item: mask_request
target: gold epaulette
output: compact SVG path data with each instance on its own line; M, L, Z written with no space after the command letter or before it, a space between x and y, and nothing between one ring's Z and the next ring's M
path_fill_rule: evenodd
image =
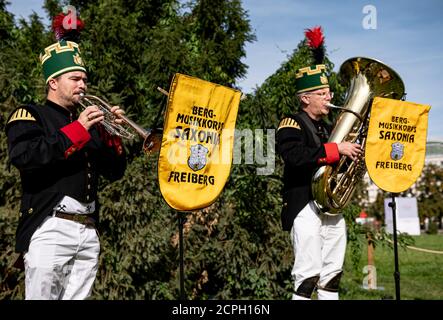
M9 119L8 124L14 121L22 120L35 121L37 120L32 116L30 112L23 108L20 108L16 110Z
M290 128L301 129L298 123L294 119L290 118L285 118L282 120L281 121L277 130L279 130L283 128Z

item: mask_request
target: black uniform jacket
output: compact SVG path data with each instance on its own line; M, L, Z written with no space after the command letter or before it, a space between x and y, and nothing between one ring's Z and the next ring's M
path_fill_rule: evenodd
M16 252L22 252L27 251L32 234L45 218L52 213L53 209L63 196L67 195L81 202L87 202L96 201L95 219L98 223L98 216L97 189L98 175L102 175L113 182L123 176L126 166L126 158L120 142L95 126L88 131L76 120L77 116L66 109L48 100L45 106L36 106L30 105L19 107L11 113L6 126L10 162L19 169L22 186L22 197L19 222L16 234Z
M313 199L311 191L311 183L312 177L316 170L322 165L334 163L339 159L337 145L334 143L327 143L331 127L326 125L325 121L316 121L311 119L303 110L295 114L283 119L280 123L277 132L277 151L284 160L284 173L283 180L284 184L282 198L283 196L283 206L281 216L283 230L289 231L292 228L293 222L298 213L304 208L309 201Z

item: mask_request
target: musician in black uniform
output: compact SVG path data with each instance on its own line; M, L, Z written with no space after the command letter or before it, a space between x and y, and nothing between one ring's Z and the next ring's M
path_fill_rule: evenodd
M282 220L283 229L290 232L295 256L292 274L294 281L294 288L293 299L299 300L310 299L313 292L317 287L318 299L338 300L338 288L344 260L346 245L346 226L342 215L331 216L320 213L312 201L311 182L312 176L320 166L336 163L342 154L354 160L361 151L359 145L347 142L338 143L327 143L331 128L321 119L329 113L328 105L334 95L330 91L325 64L317 64L296 70L296 88L301 107L300 111L281 120L277 132L277 150L285 162L284 177Z
M327 106L332 97L325 73L325 65L316 65L300 69L296 72L300 77L297 83L297 90L301 105L301 111L281 121L277 133L277 148L285 163L284 179L282 221L283 229L290 232L293 243L295 259L292 274L294 281L294 299L310 299L313 291L317 286L318 299L338 299L338 287L345 255L346 243L346 231L345 222L341 214L334 216L330 216L320 213L312 202L311 184L312 176L320 166L337 162L342 154L354 159L360 152L360 146L349 142L335 143L327 143L331 128L321 119L330 112ZM303 81L303 77L314 77L318 78L318 83L311 83Z
M20 172L22 188L22 195L19 224L16 233L16 251L24 254L26 299L84 299L90 296L97 270L100 247L98 235L95 227L98 222L97 182L100 175L112 181L122 178L126 167L126 159L120 139L111 135L105 131L100 123L105 118L97 106L90 106L83 110L79 109L80 94L87 91L87 76L77 43L63 39L44 49L40 57L47 86L47 99L45 105L30 105L22 106L12 112L7 122L6 129L10 161ZM117 116L123 114L123 110L114 106L111 111ZM121 123L120 119L115 121Z

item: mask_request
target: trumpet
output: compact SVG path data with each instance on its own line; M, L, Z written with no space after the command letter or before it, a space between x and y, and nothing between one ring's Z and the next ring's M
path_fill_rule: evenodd
M81 98L79 103L83 108L87 108L89 106L97 106L104 115L104 120L100 123L108 133L114 136L118 136L124 139L133 139L137 133L143 140L143 151L148 154L158 151L160 149L162 137L162 129L144 129L128 118L122 115L118 116L125 124L129 126L131 130L126 129L123 125L115 123L116 115L111 112L111 106L105 100L93 95L87 95L80 93Z

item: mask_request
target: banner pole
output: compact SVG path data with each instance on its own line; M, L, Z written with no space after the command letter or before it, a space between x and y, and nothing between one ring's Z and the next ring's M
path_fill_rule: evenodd
M178 211L179 236L179 269L180 269L179 273L180 281L179 279L180 285L180 300L186 300L184 285L184 254L183 233L183 227L186 221L186 217L184 212L182 212Z
M389 205L392 209L393 219L393 231L394 253L394 261L395 265L394 278L395 282L396 300L400 300L400 275L398 259L398 255L397 236L396 215L396 205L395 198L396 194L392 193L391 194L392 200L393 201L389 203Z
M375 273L374 250L373 240L370 232L367 232L367 257L368 263L367 261L368 269L368 290L377 289L376 278L377 277L373 274Z

